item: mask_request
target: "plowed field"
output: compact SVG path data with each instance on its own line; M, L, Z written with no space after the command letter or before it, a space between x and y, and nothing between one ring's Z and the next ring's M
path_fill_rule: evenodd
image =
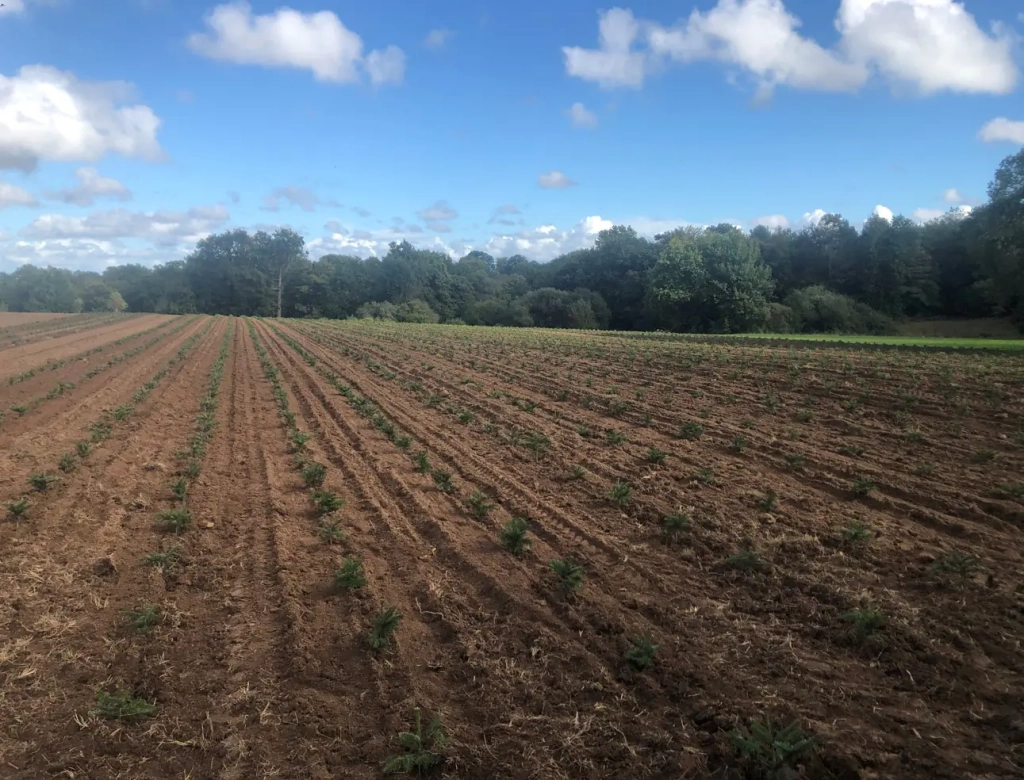
M417 762L427 776L462 778L1018 778L1024 776L1024 417L1024 358L1018 356L760 346L547 331L202 317L78 320L65 317L65 333L0 349L0 657L0 778L369 778ZM777 738L751 757L737 743L770 718ZM813 741L795 746L791 723ZM526 528L520 550L508 527ZM436 714L446 739L427 726Z

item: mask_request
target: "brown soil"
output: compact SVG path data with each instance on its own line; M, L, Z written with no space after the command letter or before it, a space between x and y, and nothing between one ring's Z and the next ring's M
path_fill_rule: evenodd
M14 780L49 776L219 779L376 777L417 706L440 716L453 739L435 776L474 778L755 778L732 749L728 733L756 716L799 721L818 744L802 771L807 778L1021 778L1024 681L1021 498L998 488L1024 474L1019 422L1024 400L1020 358L802 351L773 358L765 348L631 343L606 337L357 325L256 322L259 339L277 370L297 428L312 434L304 456L328 466L325 486L347 501L338 514L347 537L326 545L246 322L222 319L81 468L35 499L28 521L0 528L0 763ZM102 384L52 406L55 417L0 443L0 499L22 493L26 474L52 465L98 413L128 399L207 319L104 374ZM227 327L234 328L206 458L186 500L193 526L177 540L154 531L153 514L174 505L169 491ZM154 719L125 725L89 715L99 689L127 688L158 706ZM392 651L374 655L366 649L366 627L383 604L403 614ZM583 563L587 576L576 597L559 596L548 561L566 556ZM498 530L516 515L531 519L532 548L518 559L497 545ZM855 637L843 615L869 603L884 611L886 624L866 640ZM931 565L953 550L974 555L985 568L962 577L939 576ZM642 634L660 645L655 666L641 674L623 659L631 640ZM368 583L354 592L334 588L331 576L346 556L362 560ZM162 622L144 636L126 632L124 611L159 604ZM419 450L452 476L458 492L446 495L409 457ZM662 538L659 519L680 507L692 517L692 529L675 543ZM339 388L367 397L397 430L390 439ZM184 559L171 570L142 565L143 555L180 544ZM749 542L767 565L748 574L724 563ZM860 546L842 542L838 533L854 519L869 526L874 537ZM617 479L632 484L632 500L618 509L604 496ZM495 507L481 519L469 512L468 498L479 490ZM535 455L522 444L529 431L548 437L549 450ZM850 494L854 477L871 477L878 485L867 498ZM687 421L703 425L701 438L681 441L675 433ZM609 428L629 437L617 446L604 443ZM769 488L778 494L770 510L760 504ZM667 453L663 464L650 462L651 447Z
M0 312L0 328L4 328L21 325L29 323L48 320L61 319L72 315L57 313L50 313L40 312L30 313Z
M51 360L59 360L105 342L111 342L130 334L148 329L168 318L169 315L153 315L136 316L96 327L91 326L75 329L67 334L0 350L0 375L5 376L13 375L42 365Z

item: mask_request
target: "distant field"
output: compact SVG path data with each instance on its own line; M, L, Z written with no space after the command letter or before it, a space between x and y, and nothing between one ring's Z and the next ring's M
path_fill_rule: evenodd
M809 342L813 343L866 344L923 348L1012 350L1024 350L1024 339L956 338L929 336L879 336L836 334L739 334L735 336L724 336L720 338L753 339Z

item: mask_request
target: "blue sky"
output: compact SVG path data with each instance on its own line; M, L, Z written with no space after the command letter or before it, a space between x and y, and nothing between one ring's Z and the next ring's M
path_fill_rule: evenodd
M218 4L193 0L4 0L0 22L0 270L26 262L95 269L122 262L156 263L182 257L200 236L229 228L294 227L304 235L312 253L383 254L389 241L404 239L460 255L471 248L544 260L590 243L602 227L624 222L649 235L681 224L800 225L835 210L857 224L878 207L921 219L981 201L996 164L1024 144L1023 14L1015 0L701 0L597 5L579 0L527 1L507 6L452 0L363 3L307 0Z

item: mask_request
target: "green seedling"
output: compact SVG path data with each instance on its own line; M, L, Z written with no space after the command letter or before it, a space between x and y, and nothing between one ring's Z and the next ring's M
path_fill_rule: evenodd
M636 638L631 641L631 646L625 651L625 657L632 667L639 671L643 671L651 667L654 663L656 654L659 648L650 637L645 635Z
M191 517L189 511L184 508L175 508L158 513L157 518L158 526L162 529L173 533L179 535L186 531L191 521Z
M386 774L420 774L438 765L443 757L436 752L447 746L449 738L442 726L440 719L435 714L424 726L420 709L416 707L414 731L403 732L398 735L397 740L404 752L385 761L382 770Z
M585 573L583 567L570 558L550 560L549 566L556 576L559 589L567 596L577 592L582 585Z
M128 628L135 633L144 634L152 630L160 621L160 608L154 605L145 607L125 613L125 619Z
M324 515L334 512L340 509L345 505L345 501L331 491L312 490L311 497L313 502L319 514Z
M306 486L313 488L318 488L322 486L326 477L326 467L322 464L314 462L306 462L301 471L301 476Z
M524 518L516 517L503 527L499 534L499 542L504 549L516 556L520 556L524 554L532 543L528 536L528 523Z
M399 611L393 607L386 607L377 613L374 617L368 637L369 646L374 651L384 651L392 644L392 637L402 617Z
M345 557L342 562L342 566L334 572L334 583L338 588L349 589L358 589L367 583L364 572L363 563L359 560L349 557Z
M144 700L129 693L110 693L100 690L97 695L97 704L91 714L100 718L128 722L137 722L156 715L156 706Z
M495 506L494 504L489 502L487 495L479 491L476 491L468 497L467 502L471 514L478 519L484 519Z

